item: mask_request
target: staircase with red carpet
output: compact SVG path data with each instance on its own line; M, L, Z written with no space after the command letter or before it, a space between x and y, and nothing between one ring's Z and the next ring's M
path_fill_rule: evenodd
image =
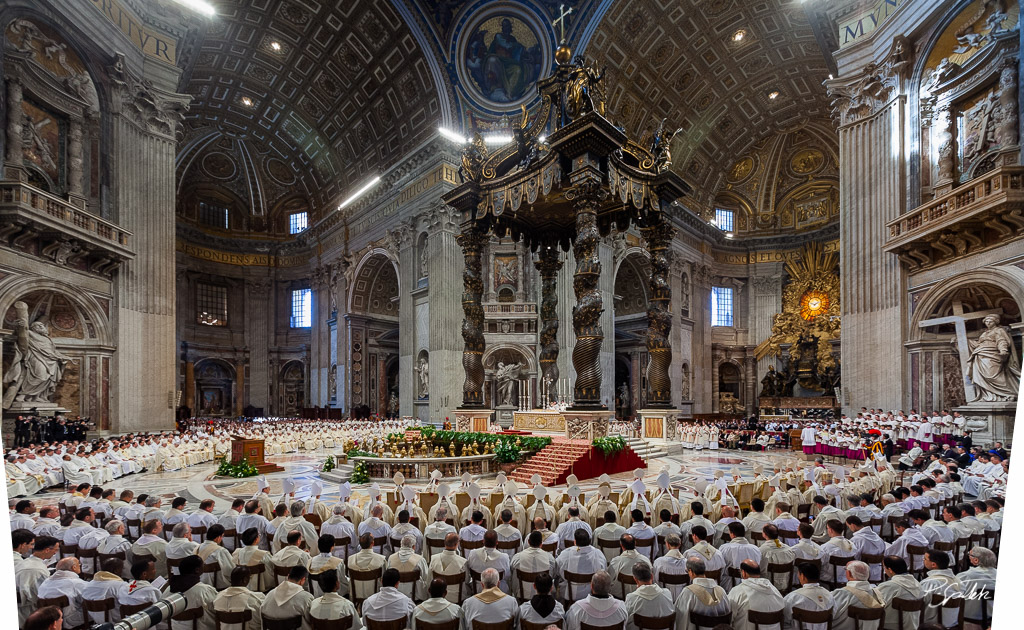
M580 480L598 477L602 473L614 474L648 466L628 445L624 450L607 457L587 440L572 440L562 437L555 437L553 442L514 470L509 478L528 487L532 485L530 479L535 474L540 474L542 486L563 484L569 474L576 474Z
M530 488L530 478L535 474L539 474L542 480L541 484L547 486L562 483L571 472L573 465L576 461L589 454L592 448L590 443L585 440L572 440L562 437L555 437L552 443L515 469L510 478Z

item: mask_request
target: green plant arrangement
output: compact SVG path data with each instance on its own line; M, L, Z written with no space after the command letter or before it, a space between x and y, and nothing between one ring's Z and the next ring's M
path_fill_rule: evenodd
M352 449L346 453L348 458L359 457L379 457L376 453L356 449Z
M365 462L357 461L354 465L352 473L350 477L350 483L355 484L367 483L370 479Z
M515 443L510 440L503 440L496 443L494 450L495 458L498 463L514 463L520 460L521 454L521 450Z
M241 478L255 476L259 474L259 470L245 458L241 459L238 463L231 463L225 455L220 458L218 468L215 474L218 476Z
M626 440L621 436L609 436L605 437L595 438L592 443L592 446L602 451L605 457L607 457L625 449L626 447Z
M329 455L326 459L322 467L322 472L331 472L336 466L336 464L333 455Z

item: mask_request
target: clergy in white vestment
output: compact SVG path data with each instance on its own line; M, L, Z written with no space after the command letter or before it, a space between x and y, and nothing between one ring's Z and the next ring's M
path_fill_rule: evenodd
M508 555L497 549L497 533L493 530L488 530L485 534L483 540L483 546L468 553L467 558L467 566L472 574L480 574L488 568L493 568L499 572L499 588L506 593L510 592L508 585L508 579L510 572L510 561Z
M100 570L93 575L93 579L86 584L81 594L83 600L100 601L109 598L117 599L123 591L128 588L128 584L123 577L125 562L118 558L110 558L103 563ZM104 623L104 613L89 612L88 617L93 624ZM115 608L109 612L111 622L117 622L121 619L119 608Z
M472 630L474 620L492 624L506 622L511 622L513 628L518 625L519 617L519 606L515 598L498 589L499 579L498 571L490 567L481 574L481 585L484 590L463 602L463 630Z
M200 546L192 540L191 530L187 522L181 521L173 525L171 540L167 544L165 548L165 555L168 560L180 560L188 556L195 554ZM178 571L177 567L172 567L169 575L177 575Z
M625 604L622 600L616 599L611 595L612 579L606 571L600 570L593 575L587 589L588 593L586 597L575 602L566 613L565 630L580 630L582 623L598 627L616 626L627 621L627 613Z
M653 574L654 582L662 586L669 591L673 603L683 589L683 584L666 584L662 576L680 576L688 574L685 567L685 557L680 550L682 542L680 536L673 534L668 534L665 539L666 552L661 557L657 558L653 564Z
M395 541L401 541L407 535L411 535L414 540L414 549L417 554L423 554L423 535L419 527L411 523L411 512L403 507L400 507L396 516L396 521L389 534L389 541L393 546ZM405 490L410 493L414 493L413 489L406 486ZM419 521L424 522L426 517ZM397 547L394 551L398 551Z
M368 625L366 620L381 621L390 621L405 618L407 622L411 619L415 606L412 600L397 588L400 582L400 575L398 569L385 569L381 581L381 589L371 595L363 602L362 607L363 624Z
M221 630L260 630L262 627L260 615L260 609L265 600L265 594L251 590L245 585L249 582L250 576L248 570L243 566L237 566L231 575L231 586L218 594L211 606L212 610L227 612L240 612L248 610L251 615L251 619L246 625L236 624L221 624Z
M662 618L671 616L675 611L672 593L666 589L654 584L652 567L644 562L636 562L631 569L631 574L636 584L636 588L625 596L625 603L627 618L626 630L638 630L633 617L637 614L650 618Z
M605 473L599 479L599 484L597 494L585 503L590 519L590 525L596 531L600 526L599 520L607 521L604 517L606 513L610 511L618 514L619 509L617 504L609 499L611 490L610 481L610 477Z
M424 555L429 562L432 555L432 549L431 542L437 547L442 547L444 539L451 533L457 534L456 527L447 522L449 515L448 508L443 506L434 511L434 521L427 525L423 533L424 537Z
M157 602L163 597L160 589L152 583L158 578L155 562L150 561L138 561L131 567L132 580L128 582L128 587L121 592L116 601L118 607L125 605L136 606L143 604L152 604ZM167 630L167 622L154 626L158 630Z
M761 552L759 548L746 538L746 531L742 523L737 520L728 524L727 530L731 540L719 548L725 562L727 574L729 567L738 571L740 563L744 560L750 559L759 564L761 560ZM739 581L735 577L731 577L725 583L730 587Z
M834 613L835 603L831 592L819 585L820 571L817 565L802 563L797 566L798 577L801 587L785 596L785 622L787 627L795 627L793 619L793 610L798 609L816 612L827 610ZM803 624L805 630L825 630L827 624Z
M235 514L234 525L231 529L235 529L238 535L251 528L255 528L259 533L262 547L267 551L271 551L272 541L272 537L268 534L269 520L262 514L258 513L260 507L259 502L255 499L250 499L244 503L244 512L238 513L233 510L229 510L227 514ZM224 516L219 524L228 529L227 525L223 524ZM228 550L233 550L233 547Z
M555 531L559 543L555 553L560 553L573 544L575 531L579 529L585 530L592 539L593 534L589 523L582 517L578 506L572 506L567 509L566 513L567 519L559 525Z
M337 503L332 509L332 514L330 518L322 523L320 530L321 534L331 534L335 539L334 555L343 559L353 553L357 552L359 547L358 538L354 524L345 516L346 506Z
M239 537L246 528L238 528L237 521L247 503L241 499L236 499L232 501L232 506L217 519L217 523L223 526L226 532L231 531L235 531ZM236 538L227 538L225 541L225 546L228 551L234 551ZM270 550L270 543L264 532L260 532L262 537L265 550Z
M458 535L460 541L475 543L483 540L484 534L488 531L484 524L484 513L480 510L474 510L470 515L470 523L464 526L459 530Z
M163 576L168 575L166 559L166 548L168 543L162 536L162 521L155 519L144 522L142 526L142 535L132 544L131 553L134 558L140 555L149 555L154 557L157 574Z
M835 604L833 622L833 630L856 630L856 621L849 616L849 608L879 609L884 607L885 603L880 593L868 580L870 569L866 563L856 560L847 564L845 569L846 579L844 586L832 591ZM859 626L861 630L879 630L880 624L876 621L863 621ZM925 604L926 615L930 606Z
M256 528L251 528L240 534L240 544L232 553L232 561L236 567L262 567L262 572L253 574L246 584L249 589L259 592L267 592L274 584L272 555L267 551L260 548L261 536Z
M653 528L646 523L644 510L635 508L630 511L631 526L627 528L626 533L634 537L637 549L650 560L653 561L656 553L657 542L656 535ZM642 502L646 501L643 495L638 493L635 498ZM635 484L642 486L642 481Z
M426 598L429 581L429 570L428 565L424 557L415 551L416 538L413 534L407 533L401 538L400 547L388 559L387 567L397 570L401 573L407 573L418 572L418 579L414 582L399 582L398 589L414 601L421 601Z
M547 527L556 525L557 514L555 509L551 504L548 498L548 493L547 489L540 485L541 478L538 474L534 474L531 480L535 485L532 490L535 500L533 504L526 509L527 518L532 519L540 518L544 519Z
M207 531L205 539L195 552L203 561L205 565L217 565L219 570L212 572L204 572L202 576L202 582L220 590L230 586L230 575L235 566L231 553L223 547L224 530L222 526L214 523Z
M564 607L554 596L552 592L554 586L552 576L547 573L542 573L536 578L531 586L531 596L521 604L519 609L520 623L525 622L548 625L553 624L558 624L564 620L565 614Z
M899 625L898 616L903 615L903 630L917 630L919 619L918 613L902 613L893 607L892 603L894 599L914 600L921 600L925 595L918 580L910 574L907 562L901 557L887 555L883 562L887 579L877 586L878 593L885 603L885 613L884 628L895 628Z
M853 532L850 539L856 559L861 560L863 555L884 555L886 544L871 527L867 525L858 516L848 516L846 523L848 528ZM870 574L869 579L877 583L882 580L882 564L872 564L870 568Z
M613 581L613 593L617 593L624 599L626 595L636 590L636 585L629 583L628 577L632 575L634 565L639 564L644 564L650 567L651 563L647 556L637 552L632 534L625 533L619 538L621 553L609 561L607 570Z
M694 612L704 615L723 615L731 611L731 605L727 597L726 591L715 581L705 576L705 566L703 561L699 556L687 557L686 567L690 578L690 584L685 586L675 602L676 617L675 630L698 630L697 626L690 622L690 613Z
M885 556L893 555L900 557L910 565L911 557L907 550L908 546L928 547L930 543L921 528L915 525L907 518L903 518L896 522L894 528L898 537L885 548ZM923 555L914 555L912 570L923 569Z
M813 502L818 508L818 513L814 517L812 524L814 528L814 533L813 540L821 545L830 539L831 535L826 531L827 523L831 520L837 520L842 523L845 523L847 515L841 510L834 506L828 504L827 499L820 495L814 497Z
M38 586L51 574L48 567L52 558L59 553L59 542L57 538L41 536L34 541L33 553L17 565L14 576L19 602L18 614L19 618L19 627L24 624L25 619L36 609Z
M338 580L338 591L345 595L348 591L348 583L343 559L333 554L336 539L330 534L321 534L317 542L318 554L311 559L309 566L309 570L311 574L313 596L319 596L324 594L318 580L328 573L334 573Z
M310 630L308 615L309 607L314 597L306 588L306 583L308 579L308 571L303 565L297 565L292 567L286 580L282 581L268 593L260 609L260 614L269 619L277 619L281 620L302 617L302 629Z
M933 595L938 595L944 598L955 599L957 595L964 592L964 586L950 568L949 556L945 553L930 549L925 555L925 567L927 571L926 577L920 582L920 586L928 604ZM929 624L940 624L948 628L957 625L958 611L954 609L948 609L926 605L924 623Z
M845 527L839 520L829 519L826 530L831 538L821 546L823 551L830 558L829 565L821 568L826 572L825 577L828 584L844 584L846 579L845 572L842 567L851 560L855 559L856 553L852 542L844 536ZM838 560L845 559L841 566L832 562L833 557Z
M457 620L461 623L462 615L462 610L459 605L451 602L446 598L447 586L443 579L438 578L431 581L428 588L429 598L415 608L410 626L412 630L416 630L418 621L433 625L446 623Z
M185 598L189 609L201 608L205 611L217 596L218 590L212 586L201 581L203 573L203 561L198 555L191 555L182 559L179 568L179 574L170 577L167 587L167 593L179 594ZM198 621L198 630L215 630L215 624L212 616L204 614ZM193 630L193 621L181 621L172 619L170 623L171 630Z
M791 583L791 570L784 573L769 573L768 564L789 564L795 562L795 551L780 540L778 528L772 524L764 525L761 535L765 541L758 547L761 553L760 568L760 575L771 582L779 590L787 590Z
M577 484L577 479L575 475L570 475L567 479L568 487L566 491L569 499L566 503L561 506L557 512L557 519L559 523L564 523L569 517L569 510L575 508L579 518L589 526L590 517L589 512L580 499L582 492L581 488Z
M573 582L570 586L565 572L580 574L592 574L606 569L607 563L604 554L592 546L589 534L583 529L576 529L575 538L576 545L567 549L557 556L555 563L555 576L558 589L558 597L564 601L578 601L584 598L589 594L590 584Z
M977 619L982 616L982 607L986 606L987 610L991 611L992 597L994 593L996 576L996 554L989 549L980 546L976 546L966 555L971 566L968 570L955 575L967 593L974 593L974 597L967 600L965 607L965 617ZM981 600L987 591L987 602Z
M360 551L350 556L347 565L349 570L368 571L383 570L388 561L384 556L374 551L372 534L366 533L359 538ZM374 581L354 580L350 573L350 591L353 598L364 599L373 594L376 583Z
M297 500L289 506L289 512L290 516L283 520L279 526L275 530L272 547L275 552L279 550L283 547L290 532L294 531L298 531L302 534L302 538L310 545L317 540L318 535L313 524L306 520L303 515L305 510L305 502L301 500Z
M510 560L517 553L522 549L523 543L523 534L518 527L512 525L514 515L512 510L506 508L497 513L496 518L498 524L495 529L497 536L500 550L508 556ZM514 485L511 481L507 483Z
M324 620L328 621L350 619L351 623L350 630L362 630L362 620L351 601L339 594L339 577L337 572L329 571L319 578L318 584L321 596L316 598L310 603L308 615L311 619Z
M463 509L461 514L460 523L466 523L475 522L474 517L478 512L482 518L480 524L486 529L490 529L493 525L492 515L490 510L481 502L481 488L475 481L467 486L465 491L468 495L470 500L466 508Z
M546 572L553 574L555 560L551 553L541 549L543 535L538 531L534 530L527 538L527 548L513 556L510 563L510 574L508 578L511 594L522 599L528 599L532 597L534 592L532 583L520 583L518 572L529 573L537 573Z
M680 537L683 543L681 550L684 551L690 547L692 543L690 533L693 527L698 526L703 527L705 531L711 533L715 532L715 525L704 516L705 508L704 504L700 501L695 500L690 503L689 509L691 514L690 518L680 524Z
M466 567L467 560L458 553L459 536L454 532L450 532L444 537L444 550L439 553L432 554L429 564L430 577L432 581L442 576L464 575L463 581L458 584L449 584L447 591L446 598L454 603L458 603L462 601L463 584L468 580L468 571Z
M758 628L747 619L749 611L778 613L785 608L785 602L778 588L768 579L762 576L761 567L751 560L744 560L740 566L741 581L732 588L728 595L733 615L732 626L735 630L779 630L781 624L763 625ZM788 583L788 574L785 579Z
M85 622L84 612L82 608L82 592L88 583L80 578L80 564L78 558L71 557L58 560L54 573L40 583L37 590L37 599L49 599L66 596L69 604L62 609L65 625L70 628L77 628Z

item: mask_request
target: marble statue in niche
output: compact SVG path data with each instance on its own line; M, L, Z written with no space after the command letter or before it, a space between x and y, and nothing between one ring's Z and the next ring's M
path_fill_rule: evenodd
M429 389L429 363L427 357L420 357L419 361L417 366L412 369L417 373L419 380L419 393L418 398L424 399L428 397Z
M3 408L10 408L14 402L31 402L52 403L55 391L63 376L65 365L74 359L61 353L56 347L45 324L39 321L28 324L28 306L19 300L14 306L16 312L14 354L11 366L5 375L3 382L6 387L3 398Z
M495 380L497 384L500 402L503 405L515 405L514 395L515 385L523 365L521 362L515 364L499 362L495 374Z
M971 402L996 402L1017 400L1021 374L1013 342L1007 327L999 326L999 315L988 315L983 321L985 329L976 340L966 339L969 349L968 366L974 393Z

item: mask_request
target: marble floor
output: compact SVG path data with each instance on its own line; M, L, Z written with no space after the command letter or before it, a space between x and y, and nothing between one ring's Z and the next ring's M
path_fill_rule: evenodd
M216 511L225 510L232 499L252 497L258 488L256 478L228 479L214 477L216 465L211 462L171 472L146 472L116 479L110 486L118 490L130 489L137 493L156 494L165 497L165 506L174 496L185 496L189 502L189 510L197 507L200 501L210 498L217 501ZM730 476L735 467L743 476L753 476L755 464L762 464L768 472L775 461L793 459L793 452L778 450L765 453L724 449L722 450L684 451L650 459L644 480L648 487L657 487L656 478L663 468L667 468L673 488L682 491L684 497L693 496L698 488L714 478L714 472L720 469ZM312 482L319 477L318 468L333 450L322 449L273 456L267 459L283 467L285 471L267 475L272 497L282 497L282 482L289 477L296 481L296 498L308 498ZM338 499L339 485L324 481L324 492L320 499L333 505ZM54 504L63 493L51 490L32 496L38 505ZM612 475L613 490L622 490L632 479L631 471ZM580 481L580 487L588 496L597 489L597 479ZM364 495L368 485L353 485L354 496ZM479 481L485 492L493 485L493 477ZM417 480L408 480L411 487L417 487ZM565 486L555 486L556 491ZM519 491L525 494L527 487ZM386 489L390 484L381 484Z

